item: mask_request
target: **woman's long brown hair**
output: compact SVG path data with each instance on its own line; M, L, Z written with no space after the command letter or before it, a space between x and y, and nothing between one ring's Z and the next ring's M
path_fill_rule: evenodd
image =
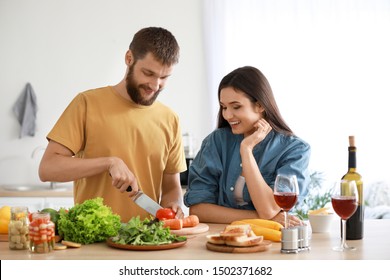
M286 123L281 115L273 94L272 90L268 81L261 71L254 67L250 66L246 66L244 67L238 68L226 75L221 81L218 90L218 99L220 99L221 90L225 88L230 87L243 92L248 96L251 102L260 104L264 109L264 118L271 126L276 131L288 135L294 135L294 133ZM218 121L217 128L229 127L229 123L222 117L222 108L220 107L218 114Z

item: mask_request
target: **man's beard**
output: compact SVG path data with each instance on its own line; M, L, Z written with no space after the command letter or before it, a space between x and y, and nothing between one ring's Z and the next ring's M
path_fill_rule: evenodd
M130 97L134 103L147 106L152 105L157 98L159 94L161 91L161 89L155 92L153 96L149 99L144 99L140 92L140 88L147 90L149 89L149 87L145 85L138 85L134 79L134 74L133 76L135 62L129 69L126 79L126 86L127 92Z

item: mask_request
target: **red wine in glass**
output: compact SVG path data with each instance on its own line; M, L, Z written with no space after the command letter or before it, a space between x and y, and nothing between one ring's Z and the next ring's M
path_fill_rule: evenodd
M355 197L354 196L346 197L340 196L342 197L332 197L332 205L334 210L341 219L346 220L350 218L355 212L357 208L357 201Z
M356 182L352 180L351 181L343 179L336 182L333 188L331 198L333 208L336 213L341 219L341 224L342 228L341 233L341 241L339 246L333 248L334 251L340 251L355 250L355 247L351 247L346 244L346 220L350 218L354 214L357 209L358 205L358 192Z
M289 225L288 218L288 211L293 208L297 201L298 200L299 190L297 179L295 175L278 174L276 177L274 187L274 198L277 205L283 210L284 214L284 223L286 229Z
M274 194L274 198L276 202L281 209L285 211L288 211L292 209L296 203L298 199L298 195L296 193L282 192L277 192L275 193Z

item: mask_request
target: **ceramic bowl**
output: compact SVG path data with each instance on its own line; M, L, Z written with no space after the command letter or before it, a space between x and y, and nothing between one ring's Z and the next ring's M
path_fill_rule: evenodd
M332 213L328 214L316 214L318 215L313 214L309 214L308 216L311 228L313 233L322 233L329 232L331 228L332 222L333 222L336 215Z

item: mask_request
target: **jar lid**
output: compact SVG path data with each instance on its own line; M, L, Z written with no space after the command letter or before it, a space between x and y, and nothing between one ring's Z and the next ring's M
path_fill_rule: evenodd
M50 215L49 213L45 213L37 212L38 213L33 213L32 215L32 219L39 219L46 220L50 220Z
M28 207L26 206L12 206L11 208L11 212L17 213L18 212L28 212Z

